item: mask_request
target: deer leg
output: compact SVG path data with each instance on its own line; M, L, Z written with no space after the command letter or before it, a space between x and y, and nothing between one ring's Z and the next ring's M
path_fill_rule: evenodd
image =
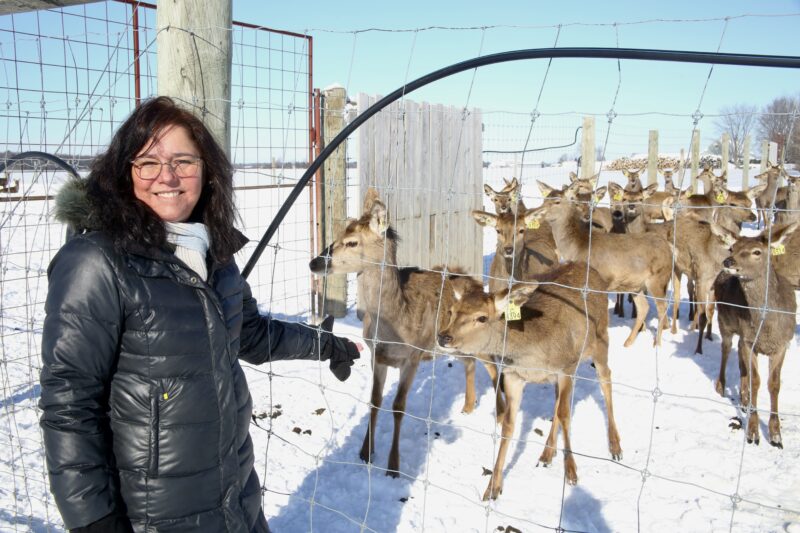
M400 379L398 385L397 392L393 403L394 427L393 438L389 456L387 475L395 478L399 476L399 453L400 433L402 421L405 411L407 397L419 365L421 353L417 352L412 355L400 368Z
M359 455L360 459L365 462L371 462L371 457L375 449L375 443L374 439L378 413L382 404L383 394L383 390L387 374L388 366L375 362L373 369L373 383L371 395L371 399L370 418L366 434Z
M637 310L635 306L636 305L632 305L631 319L632 318L637 318ZM633 297L630 292L627 295L627 299L629 303L634 304L634 303ZM623 317L624 315L624 306L623 308Z
M654 341L654 346L661 346L662 334L666 324L667 318L667 308L666 293L669 280L669 276L664 276L660 283L657 281L647 283L646 287L649 293L654 297L658 320L656 335Z
M615 421L613 410L612 392L611 371L607 363L607 353L605 357L593 355L593 359L597 375L606 406L608 425L608 434L609 450L613 460L621 460L622 454L620 439Z
M481 359L492 381L493 389L495 394L496 412L496 422L501 424L506 408L506 404L503 396L501 379L502 375L498 370L497 366L489 355L479 355L478 358Z
M716 391L720 396L724 396L726 377L726 367L728 358L732 345L732 335L728 332L721 329L721 361L719 373L715 386Z
M783 362L785 355L785 349L779 353L775 354L770 357L768 388L770 396L770 414L768 426L771 445L782 449L783 447L780 429L780 422L778 412L778 397L780 389L780 376Z
M515 429L515 423L522 397L525 382L517 376L505 374L503 378L507 403L507 407L502 426L502 436L492 476L483 496L483 502L492 499L496 499L502 493L503 483L503 470L509 445Z
M462 412L467 414L472 413L476 404L475 379L475 360L472 356L462 357L462 362L464 366L466 384L464 405L462 409Z
M631 346L634 342L639 332L642 328L649 309L649 305L645 296L641 291L634 296L634 303L637 310L637 317L635 323L629 336L624 343L625 348Z
M549 466L552 462L557 450L557 438L560 425L560 421L558 415L559 383L557 379L554 388L555 395L554 402L554 412L549 433L545 443L545 446L538 461L537 466L541 465L545 467Z
M564 445L565 475L568 484L572 485L576 485L578 480L577 475L577 469L574 457L571 451L570 434L571 402L571 398L573 386L573 375L562 375L558 377L559 387L559 392L556 411L560 422L562 438Z
M742 404L746 412L749 413L748 417L746 433L747 442L758 445L760 440L758 423L757 402L758 389L760 385L760 378L757 365L757 352L751 351L746 341L740 338L739 343L739 356L741 379L740 385Z
M673 273L673 299L672 318L671 331L673 334L677 334L678 320L679 314L679 310L681 298L680 293L680 280L681 276L677 273Z
M699 330L695 352L695 354L702 354L703 335L707 320L706 312L699 312Z
M687 284L687 288L689 299L689 315L688 317L691 322L690 329L691 331L696 325L696 313L697 311L695 299L695 287L693 279L690 277L688 277Z
M710 300L709 301L706 306L707 326L706 335L706 339L712 340L712 325L713 317L715 313L715 302ZM711 293L709 293L709 297L712 297Z
M624 317L623 294L621 293L617 293L613 312L616 316L620 317Z

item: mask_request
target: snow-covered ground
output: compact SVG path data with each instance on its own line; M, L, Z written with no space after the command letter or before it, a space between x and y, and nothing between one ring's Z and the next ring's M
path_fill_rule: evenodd
M264 506L272 528L279 532L467 532L563 530L574 531L800 531L800 392L797 336L784 362L780 406L784 450L770 447L766 433L767 412L762 412L761 446L747 444L734 419L743 416L738 405L738 368L735 355L729 359L726 397L717 396L713 387L721 355L717 328L703 355L694 355L696 332L686 332L688 310L684 297L679 334L665 332L662 347L652 348L655 319L651 311L646 330L631 348L622 348L632 321L611 316L610 329L614 406L623 449L622 461L612 461L607 450L604 403L590 365L579 366L574 398L572 442L578 468L578 486L565 485L560 454L549 468L536 467L553 412L553 386L527 385L515 436L506 463L504 492L496 502L481 502L498 444L491 385L485 370L477 369L478 406L472 414L463 414L464 374L460 361L446 355L421 365L408 399L400 443L401 475L397 480L384 475L392 433L391 403L397 386L397 371L389 372L376 435L375 464L364 464L357 457L368 422L371 369L369 352L365 350L346 383L337 382L324 363L288 362L246 368L254 400L253 434L260 476L265 487ZM10 226L2 227L2 308L0 313L3 397L0 412L0 438L5 442L0 460L0 531L62 531L58 512L48 492L36 410L42 301L47 288L43 272L60 239L58 227L45 234L48 209L29 206L27 214L16 221L17 235L10 235ZM279 235L280 249L268 248L253 278L263 309L290 320L308 320L307 227L308 203L303 197ZM238 197L248 235L254 239L289 190L273 189ZM537 178L556 186L566 181L569 167L525 168L519 173L527 205L538 204ZM335 324L335 332L359 339L362 327L353 309ZM497 188L512 168L486 168L486 181ZM766 358L762 358L758 406L767 410ZM494 232L484 232L485 265L494 251ZM599 183L625 180L619 172L602 172ZM738 188L738 170L730 171L732 188Z

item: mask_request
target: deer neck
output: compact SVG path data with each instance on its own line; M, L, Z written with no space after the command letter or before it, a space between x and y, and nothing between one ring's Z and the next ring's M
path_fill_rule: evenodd
M740 283L752 315L755 319L760 316L760 309L765 308L770 309L779 307L778 300L778 291L784 289L779 286L779 281L774 269L771 265L768 274L757 277L744 280L740 278ZM767 285L770 288L767 294Z
M399 269L395 266L396 258L387 257L382 269L380 265L372 265L361 272L362 281L364 308L367 313L375 314L396 313L404 307L404 299L403 288L401 284Z
M582 256L588 245L588 233L590 230L582 227L577 212L573 207L560 213L556 217L547 220L551 226L555 242L558 249L565 259L570 260L585 260L585 252Z

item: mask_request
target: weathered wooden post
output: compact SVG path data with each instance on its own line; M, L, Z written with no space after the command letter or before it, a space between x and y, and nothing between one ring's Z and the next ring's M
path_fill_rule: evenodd
M232 0L184 0L179 2L160 2L157 11L157 53L158 94L172 97L202 119L222 147L230 156L230 128L232 21Z
M347 216L346 203L346 155L345 144L341 144L325 161L323 167L323 196L321 210L323 233L323 248L328 246L345 228ZM346 91L343 87L333 87L322 91L323 99L323 148L345 127L344 109L347 100ZM347 310L347 274L326 275L323 279L324 287L319 308L322 314L330 314L337 318L346 316Z
M721 140L721 173L727 173L729 160L730 136L727 132L723 134Z
M595 118L592 116L587 116L583 118L582 137L580 173L581 178L588 178L594 175L595 171Z
M692 131L691 146L691 186L692 194L697 194L697 177L699 173L700 145L700 130L695 129Z
M749 181L750 159L750 137L749 135L745 137L743 145L743 152L742 159L743 157L742 176L742 190L745 191L749 189Z
M648 186L657 183L658 159L658 130L649 130L648 153L648 164L647 168L648 174Z
M768 139L763 139L761 147L761 157L760 172L762 173L766 171L769 167L770 161L777 163L776 159L771 159L770 148L770 143Z

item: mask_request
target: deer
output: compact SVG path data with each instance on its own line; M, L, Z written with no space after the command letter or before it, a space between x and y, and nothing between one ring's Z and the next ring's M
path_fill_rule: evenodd
M543 219L550 223L557 246L564 260L573 261L588 261L608 283L606 290L614 292L630 292L635 294L634 303L637 309L637 318L632 330L624 344L627 348L632 345L643 326L649 305L643 291L650 293L656 300L658 324L654 345L660 345L666 316L666 292L672 269L672 248L661 235L643 234L629 234L625 235L600 232L589 232L582 228L579 219L579 209L574 203L576 196L570 185L565 192L563 198L555 198L526 213L525 220Z
M800 219L800 176L792 176L787 174L787 184L785 187L785 204L782 210L778 211L775 216L775 224L787 224Z
M416 267L397 267L397 251L398 235L388 222L386 206L381 202L375 189L371 187L366 194L362 217L350 222L342 233L318 256L310 262L309 267L314 274L358 273L363 284L364 315L362 336L370 344L374 362L369 426L359 455L363 461L370 462L374 454L374 441L377 416L383 400L383 390L389 367L399 368L400 378L393 406L394 430L386 475L398 477L400 460L399 447L401 426L408 394L420 362L429 359L436 344L436 334L444 324L445 314L453 300L452 276L442 277L441 272L422 270ZM474 385L475 358L463 358L466 380L466 391L463 412L468 413L474 409L476 395ZM498 372L493 362L483 361L495 387L498 391ZM498 394L498 413L505 408ZM451 273L460 269L444 268Z
M576 173L570 171L569 176L571 184L560 189L556 189L541 181L536 180L545 201L549 199L562 197L568 187L572 187L582 205L581 220L589 229L590 214L588 209L592 208L591 219L591 228L611 232L614 225L610 209L604 206L597 205L604 198L606 187L595 188L598 180L599 175L595 175L589 178L578 178Z
M555 243L548 223L526 225L524 215L527 210L523 210L519 216L509 212L497 215L475 209L471 215L480 226L496 228L497 242L496 252L489 269L489 289L492 291L507 287L510 279L519 280L526 280L548 271L559 263Z
M773 227L770 241L769 228L757 237L739 237L731 248L730 254L723 262L723 270L715 281L714 286L718 309L718 320L722 340L720 372L715 384L716 393L725 396L725 370L734 335L739 336L738 349L741 403L749 412L746 433L747 443L759 443L759 420L757 410L757 398L760 381L757 357L759 353L769 357L768 387L770 398L770 411L768 430L770 444L783 449L778 409L781 370L787 347L793 338L796 325L796 300L791 285L775 269L770 259L784 254L787 240L796 230L800 222L794 222L785 226Z
M756 204L758 211L758 226L761 227L763 221L765 226L769 226L772 222L769 216L768 210L773 206L773 201L775 207L782 207L785 203L786 199L787 189L778 187L778 181L781 175L786 175L781 165L771 165L763 172L755 176L754 178L767 186L760 196L756 198Z
M643 206L643 222L648 223L658 220L664 220L664 216L662 206L667 198L674 198L680 191L674 186L673 179L673 171L666 169L662 171L658 171L662 174L664 181L664 191L654 191L645 199L647 200Z
M456 299L450 310L448 325L438 334L438 345L445 351L467 353L492 353L500 357L507 407L502 420L502 436L491 478L482 500L497 499L503 490L504 468L509 445L514 433L525 383L555 383L556 398L552 423L539 463L546 466L551 464L556 451L556 442L560 429L564 446L564 465L566 481L574 486L577 482L577 468L570 443L571 399L575 372L580 361L590 354L594 364L606 406L609 450L614 461L622 458L622 450L613 412L611 372L608 362L608 322L607 299L601 291L606 283L596 271L585 263L565 263L532 282L523 282L487 295L479 283L473 283L472 289L456 289ZM588 282L590 290L584 299L581 290Z
M644 173L646 166L642 166L642 167L636 170L626 169L622 169L622 173L628 180L625 186L625 190L632 192L639 192L643 190L643 187L641 182L640 175Z
M495 191L489 184L484 184L484 193L488 196L495 206L496 214L502 214L510 212L517 214L520 210L524 211L525 205L520 196L520 187L517 178L514 178L510 181L504 179L505 185L500 191Z

